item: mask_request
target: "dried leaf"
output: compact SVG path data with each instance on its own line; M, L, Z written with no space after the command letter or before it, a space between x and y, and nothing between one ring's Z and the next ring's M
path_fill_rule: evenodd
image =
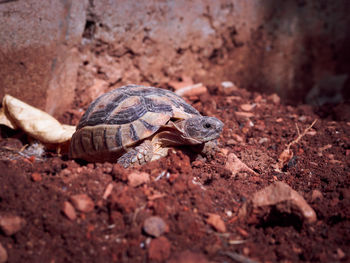
M221 218L220 215L216 214L209 213L208 215L208 219L207 217L206 222L210 225L216 230L219 232L223 233L227 231L226 226L224 222Z
M52 143L50 144L62 143L71 139L72 134L75 132L75 126L63 125L54 118L48 114L17 99L9 95L5 95L3 99L3 106L7 116L13 126L21 129L29 135L34 138L44 143Z
M16 125L10 120L12 119L9 119L5 112L5 111L4 107L0 109L0 124L4 125L12 129L17 129Z
M293 155L294 155L292 150L288 149L285 149L280 155L278 161L279 159L278 168L281 169L292 159Z

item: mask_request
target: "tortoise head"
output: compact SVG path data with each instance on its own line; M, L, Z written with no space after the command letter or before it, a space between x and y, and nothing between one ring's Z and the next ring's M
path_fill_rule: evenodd
M181 121L181 126L183 134L182 136L194 144L203 143L213 140L217 139L220 135L222 131L224 124L218 119L214 117L202 116L197 116L199 117L194 117L187 119Z

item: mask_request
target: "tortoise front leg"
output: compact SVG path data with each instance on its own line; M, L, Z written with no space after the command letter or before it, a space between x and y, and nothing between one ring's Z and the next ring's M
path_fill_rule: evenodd
M153 154L153 146L151 142L152 141L146 140L138 146L133 149L127 152L118 159L117 163L121 165L125 168L131 167L135 165L142 165L150 161L151 161Z
M193 151L200 155L201 157L205 157L209 159L212 159L219 150L219 148L217 140L212 140L214 141L209 141L203 144L199 145L194 145L191 147Z
M219 151L218 142L217 140L213 140L205 143L201 152L203 154L207 157L212 157Z

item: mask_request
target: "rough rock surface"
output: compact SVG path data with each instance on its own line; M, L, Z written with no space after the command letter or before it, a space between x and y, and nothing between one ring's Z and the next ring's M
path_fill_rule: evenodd
M116 84L143 83L166 86L169 81L189 78L211 85L223 80L230 80L240 87L279 93L282 99L295 103L304 99L313 104L336 103L350 97L349 70L350 20L347 0L331 1L302 1L286 0L281 4L271 0L262 2L257 0L238 1L228 0L164 1L140 2L102 0L98 1L47 1L43 3L33 0L19 1L4 1L0 3L0 99L6 92L58 116L73 102L80 107L85 107L95 98Z
M23 1L1 1L0 7L0 99L7 93L35 106L45 110L50 114L61 113L70 106L73 100L79 61L77 46L80 42L85 25L87 1L75 1L71 0L65 1L57 1L51 0L40 2L33 0Z
M166 2L160 1L131 3L127 1L119 1L117 6L112 1L101 0L89 6L82 48L83 53L78 88L87 91L86 96L92 93L97 79L105 84L98 85L103 90L116 83L140 83L165 84L170 80L192 78L197 82L203 82L210 85L222 80L231 80L240 87L279 93L283 99L295 103L306 98L309 102L318 105L329 102L340 102L349 87L348 75L349 69L348 61L350 54L346 46L350 44L349 29L350 19L345 8L347 1L326 2L317 0L309 1L299 1L287 0L280 4L270 0L262 2L257 0L239 1L226 0L214 1L207 0ZM83 98L78 98L78 102L86 103Z
M14 215L12 215L0 214L0 228L3 233L8 236L10 236L16 233L22 229L25 225L26 224L26 220L18 216Z
M251 223L264 217L266 217L266 212L271 214L270 210L274 209L278 210L281 214L284 213L300 215L302 220L304 220L309 223L314 223L316 220L316 213L305 200L302 196L285 183L281 182L277 182L257 192L253 195L251 199L246 202L239 211L238 215L241 219L247 218ZM269 211L263 211L267 209Z

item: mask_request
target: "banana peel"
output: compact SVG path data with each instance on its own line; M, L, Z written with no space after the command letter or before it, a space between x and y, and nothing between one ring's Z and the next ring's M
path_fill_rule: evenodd
M13 129L20 129L30 136L44 144L55 145L65 144L69 142L76 129L76 126L66 125L62 124L52 116L45 112L27 104L20 100L9 95L5 95L2 102L2 107L0 111L0 124L4 125Z

